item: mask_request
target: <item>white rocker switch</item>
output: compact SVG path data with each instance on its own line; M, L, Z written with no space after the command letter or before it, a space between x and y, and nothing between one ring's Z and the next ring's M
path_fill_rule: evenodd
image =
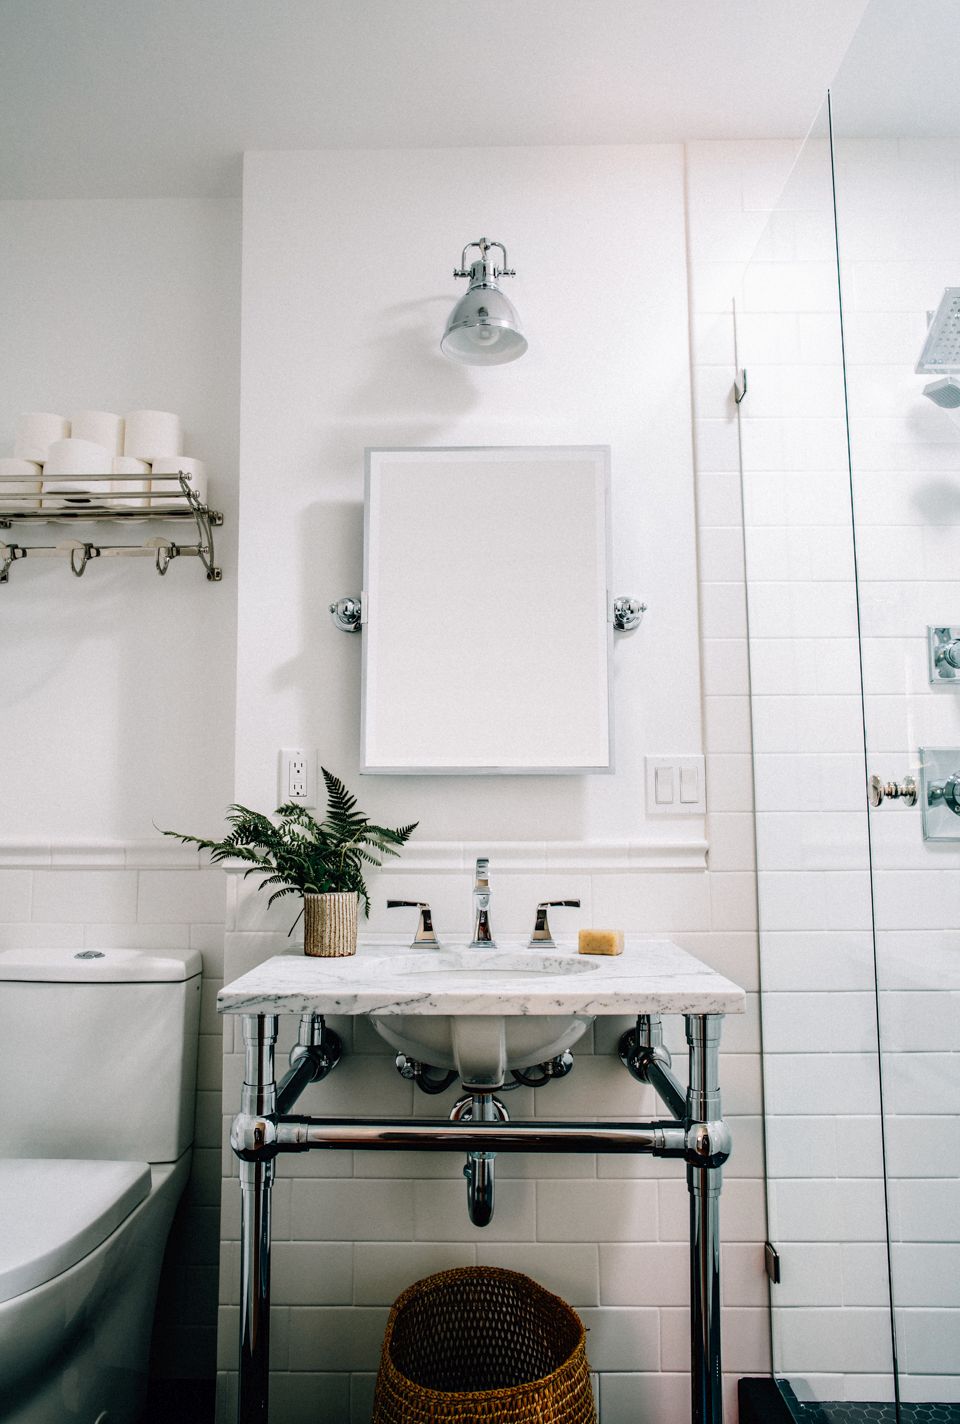
M645 757L647 814L669 816L689 816L705 814L705 789L704 758L700 756L665 755Z
M673 767L660 765L654 769L655 791L655 800L657 805L673 804L675 798L674 791L674 772Z

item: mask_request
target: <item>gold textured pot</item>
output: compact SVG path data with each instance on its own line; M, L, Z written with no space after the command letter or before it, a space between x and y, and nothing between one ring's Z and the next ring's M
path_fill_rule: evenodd
M320 893L308 893L304 895L304 953L315 957L340 957L354 955L357 949L358 917L358 895L352 892Z

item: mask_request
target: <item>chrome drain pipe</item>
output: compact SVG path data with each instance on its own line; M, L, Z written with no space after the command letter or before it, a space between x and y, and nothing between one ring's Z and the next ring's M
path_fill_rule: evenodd
M673 1117L679 1122L684 1121L687 1110L687 1094L672 1072L672 1057L663 1043L661 1018L656 1015L638 1015L636 1029L629 1030L622 1035L618 1047L619 1059L637 1081L652 1086Z
M472 1151L467 1153L463 1174L467 1183L467 1196L468 1214L472 1224L478 1227L486 1227L493 1218L495 1201L495 1152L482 1152ZM507 1123L510 1117L503 1103L491 1093L475 1093L460 1099L451 1111L450 1117L452 1122L490 1123Z
M289 1113L308 1084L321 1081L338 1065L342 1054L342 1044L338 1034L326 1027L324 1016L308 1012L301 1015L298 1041L289 1054L290 1068L277 1086L277 1112L281 1116Z

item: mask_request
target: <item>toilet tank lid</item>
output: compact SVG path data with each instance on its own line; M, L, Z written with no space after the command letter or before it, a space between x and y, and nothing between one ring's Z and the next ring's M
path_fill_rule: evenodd
M0 949L0 981L65 982L72 983L99 982L103 983L184 981L203 972L200 952L192 949L143 950L132 948L61 948L40 946Z
M47 1159L0 1159L0 1219L5 1224L0 1239L0 1303L50 1281L79 1262L100 1245L150 1192L151 1168L142 1162Z

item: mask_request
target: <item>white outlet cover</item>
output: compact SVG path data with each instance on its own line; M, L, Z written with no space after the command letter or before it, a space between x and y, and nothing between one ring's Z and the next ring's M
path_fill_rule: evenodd
M279 753L278 772L278 805L293 802L304 807L313 809L317 803L314 792L315 780L315 754L304 748L281 748Z

